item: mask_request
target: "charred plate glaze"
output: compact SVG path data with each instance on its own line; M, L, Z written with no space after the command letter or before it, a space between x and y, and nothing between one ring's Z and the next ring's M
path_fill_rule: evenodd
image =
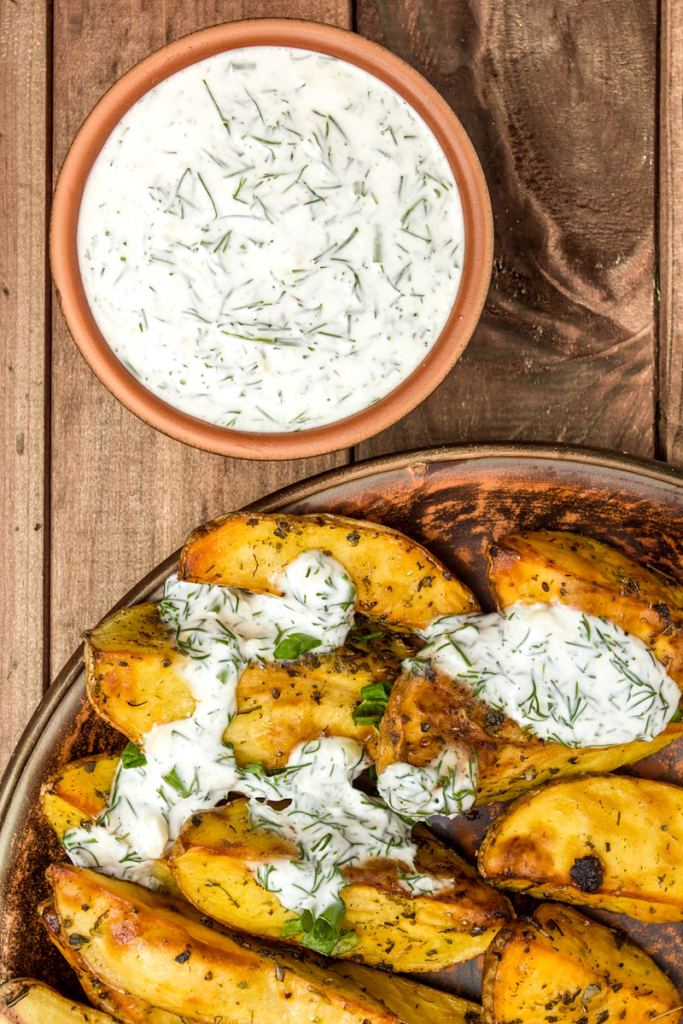
M485 606L491 607L484 576L484 550L489 539L513 530L546 528L575 529L616 545L660 569L683 579L683 478L661 464L575 449L508 446L462 446L409 453L347 466L277 492L252 506L255 510L305 513L328 511L383 522L424 543L473 588ZM75 757L122 748L115 733L91 712L85 696L82 655L79 648L49 690L22 738L0 787L0 964L2 976L34 975L73 995L79 995L77 981L36 923L36 906L47 893L43 872L50 861L60 856L61 848L42 819L37 803L42 779ZM624 916L590 911L590 915L620 926L664 967L683 990L683 925L647 925ZM443 818L442 834L472 857L497 808L483 808L448 824ZM683 784L683 743L679 743L627 770L633 773ZM481 965L476 961L436 975L421 975L422 979L478 999ZM177 552L148 575L117 607L150 599L176 564ZM522 913L532 904L528 900L518 906Z

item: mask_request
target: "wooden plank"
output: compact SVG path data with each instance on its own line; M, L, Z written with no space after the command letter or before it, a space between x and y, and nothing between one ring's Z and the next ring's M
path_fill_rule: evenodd
M499 439L573 442L649 455L654 453L655 346L653 326L654 142L656 96L657 0L524 0L502 3L489 0L358 0L359 32L385 44L423 72L450 102L471 136L486 172L496 223L494 272L485 314L463 358L432 398L394 429L360 446L362 456L429 443ZM680 135L680 96L670 115Z
M659 321L660 359L660 391L659 456L683 469L683 291L680 286L683 261L683 8L673 0L661 0L660 70L659 219L659 273L661 292Z
M291 481L347 461L349 453L290 463L246 463L201 453L162 436L125 411L94 378L71 341L58 308L54 317L53 410L53 487L52 671L56 672L77 643L82 629L93 624L138 579L179 545L192 527L219 513L237 507ZM109 5L92 0L55 0L54 62L55 167L58 171L75 132L100 95L133 64L168 41L207 26L244 17L283 16L309 18L349 28L351 15L348 0L165 0L164 4L135 0L117 0Z
M21 4L4 3L0 18L0 395L0 523L5 594L0 604L0 630L4 641L0 653L0 773L42 692L44 639L43 588L44 549L48 539L44 518L46 365L46 269L44 257L46 239L48 107L47 47L48 0L34 0Z

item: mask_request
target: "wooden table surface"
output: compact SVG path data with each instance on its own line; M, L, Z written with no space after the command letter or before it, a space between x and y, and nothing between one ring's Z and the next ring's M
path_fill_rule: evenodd
M683 15L674 0L528 0L0 0L0 438L0 521L4 567L0 616L0 769L46 687L77 644L80 635L198 524L294 480L370 455L445 442L500 440L559 441L619 450L683 465L683 289L675 295L683 257ZM221 22L264 16L298 17L335 24L381 42L418 68L448 99L474 141L489 183L496 226L494 269L487 307L468 350L442 386L402 423L356 448L300 463L246 463L194 451L153 431L121 407L92 375L71 341L52 290L46 255L50 200L60 167L80 123L108 87L142 57L186 33Z

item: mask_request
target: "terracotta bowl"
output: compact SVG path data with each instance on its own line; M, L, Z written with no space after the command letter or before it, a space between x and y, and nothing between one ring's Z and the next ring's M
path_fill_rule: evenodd
M389 51L352 33L316 23L269 18L225 24L190 35L159 50L124 75L97 104L76 136L62 169L55 194L51 228L51 264L61 306L72 335L88 364L111 393L137 416L173 438L216 453L254 459L280 459L308 457L351 446L383 430L411 411L437 387L461 355L475 328L486 297L492 264L493 230L489 198L483 172L468 136L445 100L421 75ZM154 395L128 371L104 339L89 308L80 274L77 251L77 222L86 179L107 138L128 109L156 84L187 66L227 50L254 45L277 45L304 48L340 58L369 72L399 93L428 124L448 159L460 193L465 228L465 254L460 285L451 313L439 337L419 367L391 393L367 409L328 425L295 432L247 432L223 428L181 412Z

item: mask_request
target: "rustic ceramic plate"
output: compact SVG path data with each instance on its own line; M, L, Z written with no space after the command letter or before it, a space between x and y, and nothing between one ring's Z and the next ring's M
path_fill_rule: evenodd
M328 511L383 522L426 544L474 589L485 606L491 607L484 580L484 550L489 539L515 529L571 528L613 543L662 570L683 578L683 479L663 465L581 450L508 446L452 447L401 455L350 465L283 490L251 506L261 511L285 510L297 513ZM35 975L76 996L78 988L74 977L36 923L35 906L47 892L42 873L51 859L60 857L60 849L38 809L39 788L46 775L73 758L116 748L116 734L96 718L85 698L82 649L77 650L53 685L28 727L0 787L0 965L4 976ZM602 914L602 919L618 924L656 958L683 990L683 925L642 924L622 915ZM679 743L629 769L632 773L683 783L683 743ZM471 856L496 808L485 808L442 830ZM424 979L478 999L480 965L475 962ZM118 606L149 599L174 567L177 553L148 575Z

